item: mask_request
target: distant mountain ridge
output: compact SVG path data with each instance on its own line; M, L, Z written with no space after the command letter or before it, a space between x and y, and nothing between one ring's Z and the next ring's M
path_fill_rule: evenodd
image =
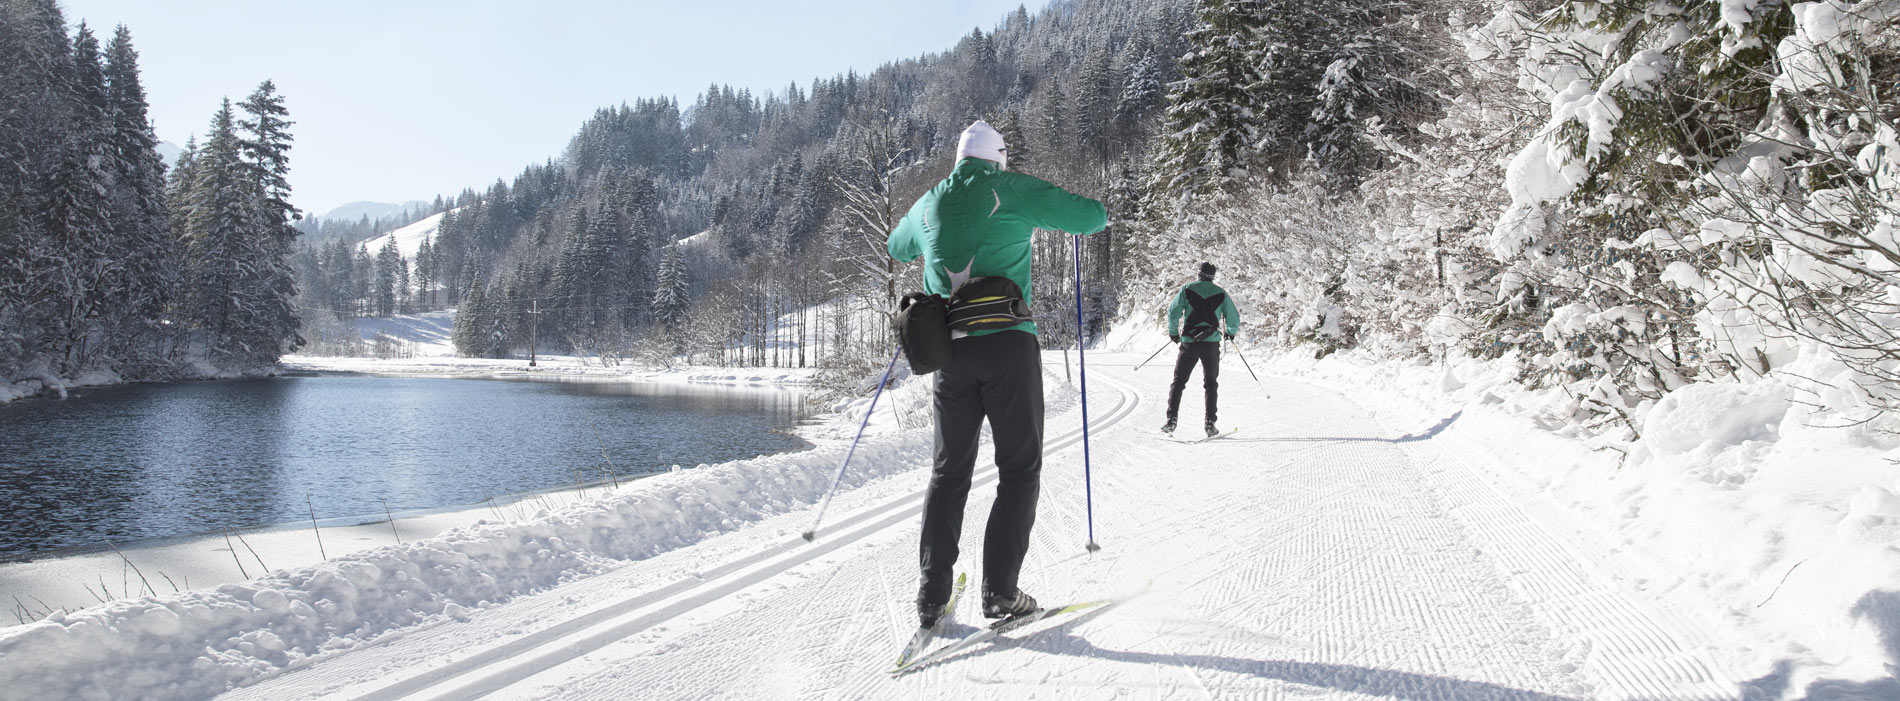
M356 220L366 216L373 221L406 210L425 210L432 206L428 202L417 200L399 204L369 201L357 201L344 204L316 216L334 221L345 221Z
M168 141L160 141L155 145L155 149L168 169L176 168L178 160L184 151L178 146Z

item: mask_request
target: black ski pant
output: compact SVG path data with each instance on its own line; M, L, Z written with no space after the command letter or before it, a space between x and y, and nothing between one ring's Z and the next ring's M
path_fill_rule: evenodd
M983 558L983 590L1008 595L1017 591L1018 576L1028 548L1038 500L1044 426L1044 402L1037 336L1023 331L1006 331L952 341L952 360L936 373L933 405L935 417L934 461L924 512L920 550L922 581L917 599L921 609L941 606L949 597L967 499L978 454L980 429L986 418L990 424L999 479L986 530Z
M1181 342L1169 395L1166 416L1170 422L1177 419L1181 399L1190 375L1197 364L1202 365L1203 383L1205 394L1205 421L1211 423L1216 421L1220 348L1220 342L1196 342Z

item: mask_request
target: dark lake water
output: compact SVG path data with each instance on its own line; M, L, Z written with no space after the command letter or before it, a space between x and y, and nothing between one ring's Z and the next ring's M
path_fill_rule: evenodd
M79 389L66 400L22 400L0 406L0 557L62 547L308 520L312 503L319 520L399 511L481 503L487 497L553 488L607 477L602 444L621 475L806 449L810 444L783 431L796 423L801 395L788 390L600 381L501 380L324 375Z

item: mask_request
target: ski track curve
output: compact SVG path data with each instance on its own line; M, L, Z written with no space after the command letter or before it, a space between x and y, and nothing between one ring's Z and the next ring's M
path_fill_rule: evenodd
M1188 445L1157 440L1167 376L1096 364L1091 382L1094 533L1103 550L1089 555L1079 426L1048 440L1041 505L1021 586L1049 605L1153 584L1152 591L1113 609L1047 622L895 679L884 673L914 626L915 549L922 494L916 472L838 495L835 522L811 545L796 538L809 513L785 514L749 528L473 614L470 620L408 631L226 695L230 698L819 698L968 697L1103 698L1736 699L1739 683L1715 664L1702 635L1666 608L1619 584L1584 525L1565 521L1539 495L1497 483L1488 455L1449 432L1401 436L1346 397L1305 383L1270 378L1271 397L1231 373L1223 393L1224 423L1243 427L1235 436ZM973 482L959 567L973 578L947 637L976 630L982 536L996 470L981 463ZM1198 389L1190 387L1182 418L1189 427L1199 415ZM1050 416L1050 427L1079 425L1073 408Z

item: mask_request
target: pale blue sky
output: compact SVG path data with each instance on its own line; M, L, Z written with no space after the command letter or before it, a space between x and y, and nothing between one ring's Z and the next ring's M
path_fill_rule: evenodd
M201 133L224 96L239 101L265 79L274 80L296 124L291 176L295 204L315 214L355 200L397 202L485 187L499 177L511 181L524 165L556 156L595 108L645 97L676 96L684 107L711 82L771 92L854 68L864 74L882 63L947 49L977 26L989 31L1020 4L1035 13L1047 0L522 1L458 0L63 0L70 25L86 20L103 39L121 22L131 30L158 136L182 146L188 134Z

